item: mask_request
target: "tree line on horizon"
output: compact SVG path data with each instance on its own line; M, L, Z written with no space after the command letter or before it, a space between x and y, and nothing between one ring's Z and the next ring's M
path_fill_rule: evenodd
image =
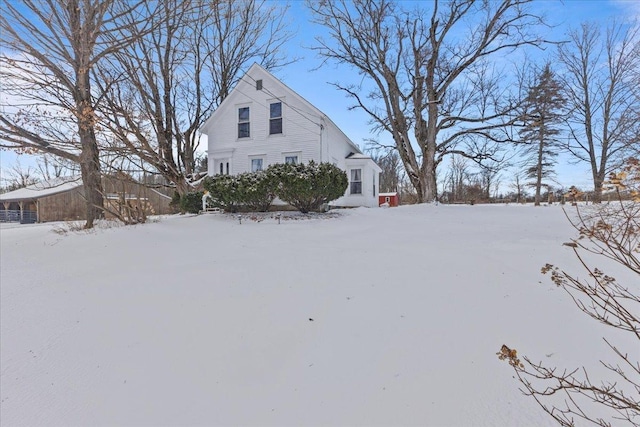
M604 179L628 157L640 152L640 27L632 23L585 24L568 30L567 40L548 40L542 35L551 25L534 8L531 0L505 0L494 2L459 0L406 5L390 0L327 1L306 3L314 22L326 30L326 37L318 36L312 49L323 59L358 72L359 82L338 81L332 84L353 99L354 107L367 113L376 139L368 142L380 161L389 161L395 174L381 179L390 188L409 187L416 202L430 202L438 199L438 178L442 186L453 185L466 162L477 165L479 184L487 193L507 166L519 166L518 186L532 185L538 205L561 152L591 167L594 201L600 201ZM21 3L0 3L0 76L3 82L0 118L0 147L20 152L44 154L79 169L86 191L88 229L103 212L101 174L131 169L144 170L162 177L180 195L193 190L192 181L204 162L197 156L200 140L198 129L227 95L249 65L256 61L272 72L297 60L286 55L285 48L295 35L287 29L287 6L259 0L196 1L160 0L154 2L114 0L26 0ZM528 59L534 50L550 51L540 64Z

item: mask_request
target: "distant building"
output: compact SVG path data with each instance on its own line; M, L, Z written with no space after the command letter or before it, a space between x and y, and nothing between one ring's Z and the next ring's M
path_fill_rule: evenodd
M38 183L10 192L0 194L0 221L21 222L25 223L76 220L86 220L86 204L84 196L84 188L80 176L74 177L61 177ZM158 214L166 214L172 211L169 205L171 198L159 192L129 180L120 180L113 177L103 177L104 203L107 210L115 210L122 209L124 203L137 204L149 215ZM105 212L106 217L110 216L109 212Z

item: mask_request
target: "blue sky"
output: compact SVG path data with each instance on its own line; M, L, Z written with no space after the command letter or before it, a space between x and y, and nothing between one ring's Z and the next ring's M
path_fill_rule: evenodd
M292 1L290 11L300 29L296 38L291 44L291 51L305 58L274 74L280 78L289 86L315 105L326 114L358 145L363 148L367 139L375 137L382 141L391 139L388 135L374 135L367 124L368 116L362 111L348 109L354 102L328 83L330 82L353 83L359 82L359 77L347 66L336 67L332 63L324 65L321 69L315 70L322 62L315 53L303 48L313 44L314 36L322 33L322 28L307 23L310 14L306 9L303 1ZM593 21L604 25L610 18L627 19L632 16L640 16L640 1L630 0L567 0L563 1L541 0L535 3L535 7L546 15L556 27L550 30L549 37L560 38L565 34L569 27L574 27L585 21ZM586 189L592 188L590 170L586 164L571 165L568 158L561 157L556 169L558 182L565 187L573 185ZM510 178L508 171L503 182L507 185ZM410 4L415 2L407 1L401 3Z
M323 65L319 70L322 61L316 53L306 48L314 44L314 37L323 33L323 28L309 22L310 14L303 1L290 1L289 18L291 24L290 29L297 34L286 46L288 56L301 58L300 60L274 73L290 87L315 105L332 119L357 145L364 149L366 139L375 137L382 141L390 138L386 135L374 135L370 130L367 115L359 110L348 110L353 101L329 84L330 82L353 83L359 82L359 76L345 64L338 67L331 63ZM630 0L538 0L534 6L546 14L557 27L550 31L550 37L561 37L570 26L575 26L584 21L593 21L604 24L611 18L627 19L633 16L640 16L640 1ZM589 172L586 165L570 165L562 157L556 169L559 183L565 186L576 185L587 190L591 185ZM0 151L0 173L4 178L7 169L13 165L18 157L23 166L33 164L34 160L28 156L17 156L12 152ZM506 175L505 181L511 179ZM414 2L402 2L408 4Z

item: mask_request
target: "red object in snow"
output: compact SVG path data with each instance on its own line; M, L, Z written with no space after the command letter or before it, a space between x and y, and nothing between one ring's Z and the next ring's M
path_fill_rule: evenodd
M379 206L386 205L390 207L395 207L399 206L399 196L397 192L393 192L391 193L379 193Z

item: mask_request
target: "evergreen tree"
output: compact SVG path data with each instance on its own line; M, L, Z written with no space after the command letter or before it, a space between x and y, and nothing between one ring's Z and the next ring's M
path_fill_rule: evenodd
M561 120L566 100L562 92L562 88L551 69L548 62L535 80L534 84L530 87L526 98L527 118L525 127L520 131L521 142L525 144L524 154L525 158L524 164L526 177L533 180L531 184L535 189L535 205L540 206L541 189L545 184L542 180L553 176L557 157L560 145L557 138L561 132L558 125Z

